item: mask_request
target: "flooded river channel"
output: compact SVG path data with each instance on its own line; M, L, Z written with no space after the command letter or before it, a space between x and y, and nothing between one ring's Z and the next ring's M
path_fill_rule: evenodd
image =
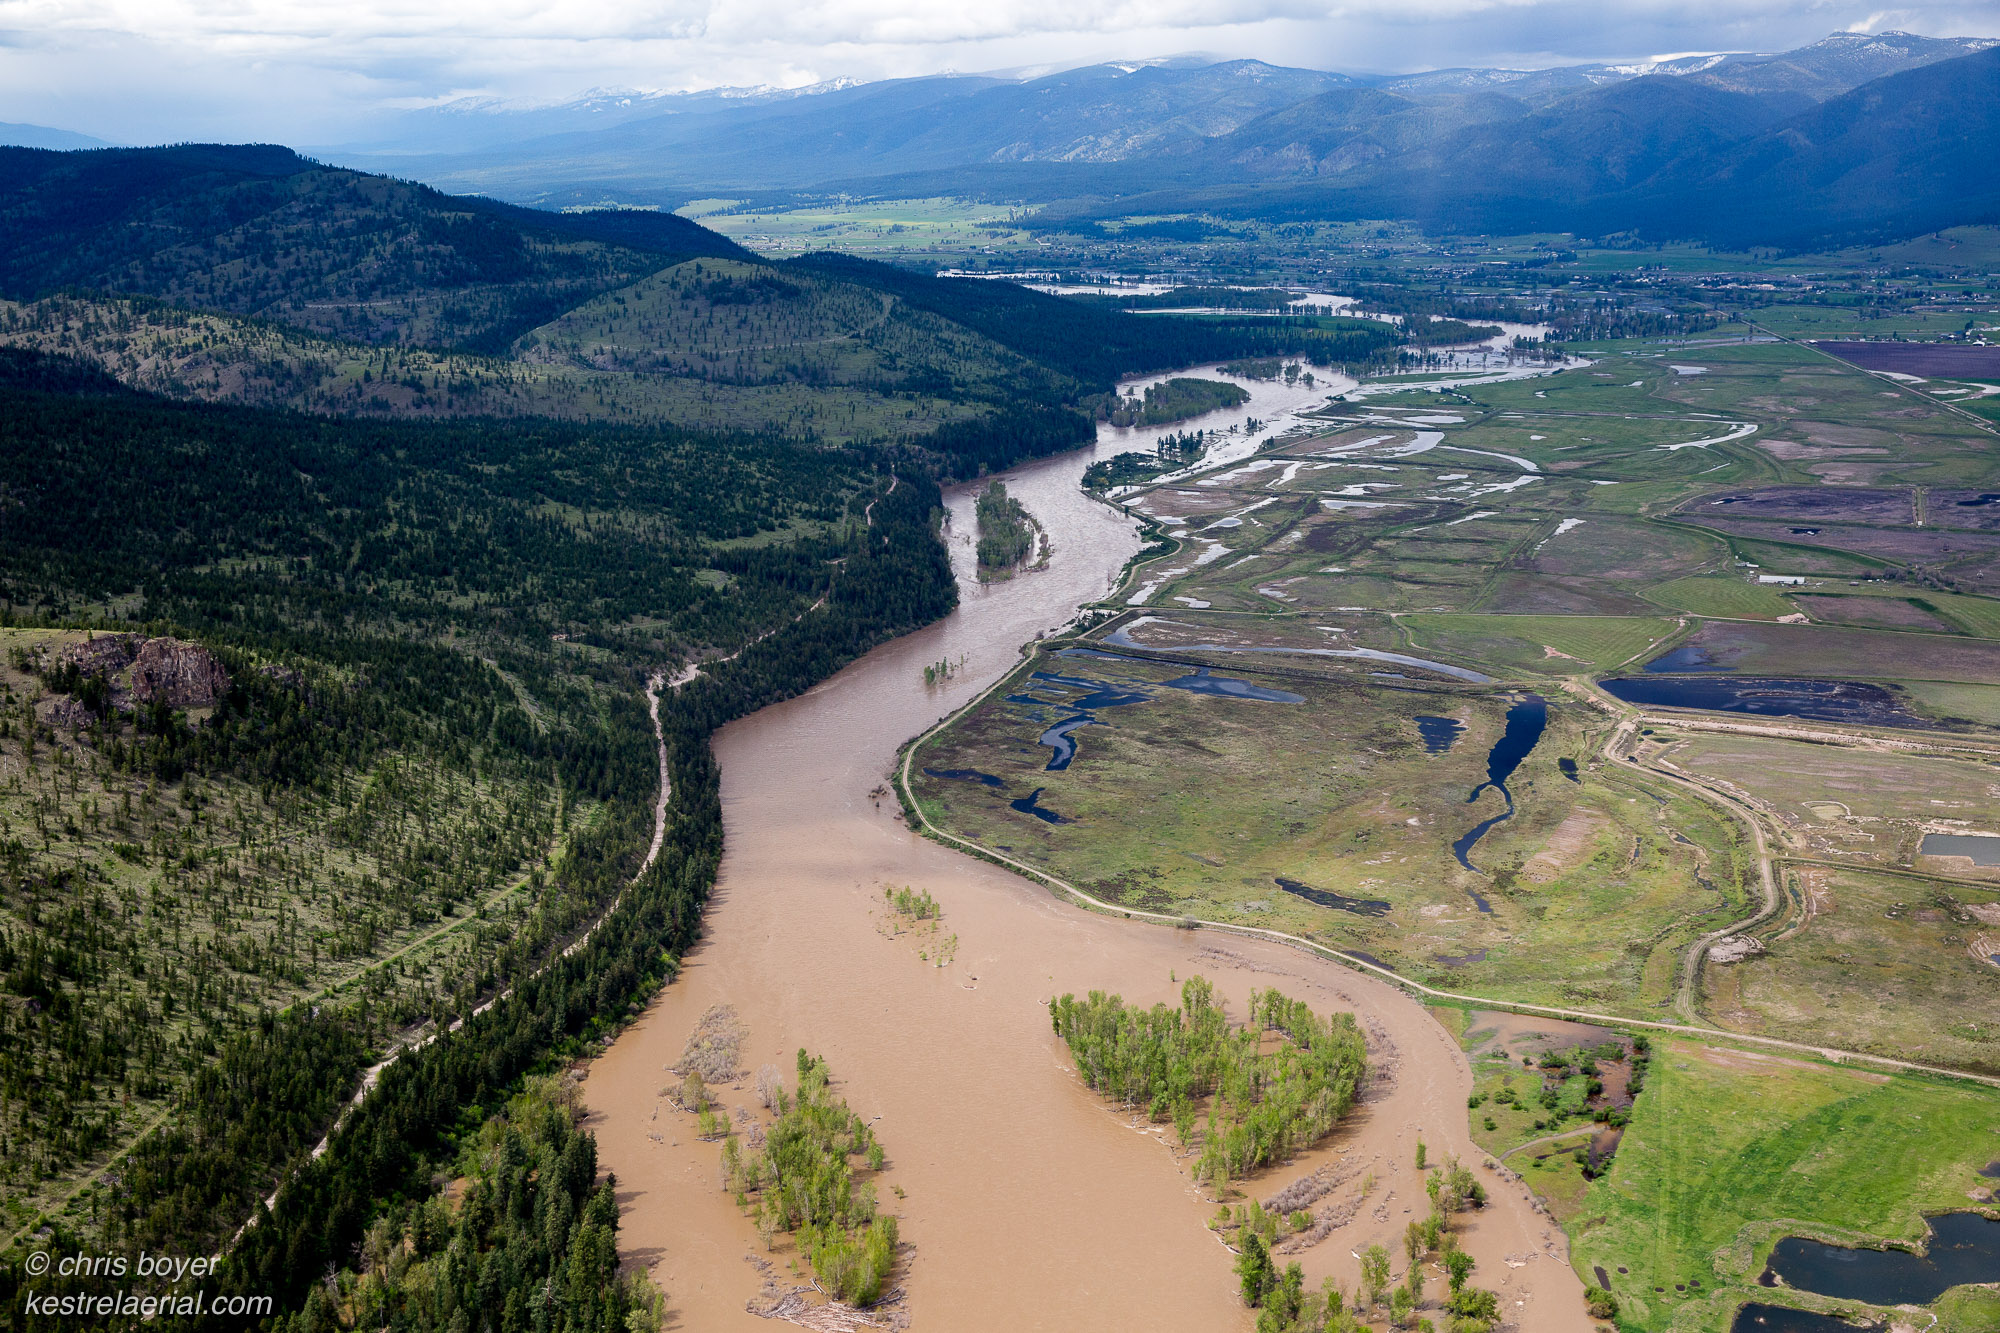
M882 786L900 746L1012 668L1024 645L1106 591L1138 544L1132 523L1077 489L1091 457L1132 445L1125 433L1090 450L1017 468L1005 479L1055 540L1051 567L986 587L971 579L971 492L950 495L952 551L964 602L949 619L878 649L809 693L733 724L718 734L727 848L701 942L680 975L592 1066L583 1088L603 1167L618 1176L625 1260L650 1267L668 1298L671 1329L772 1329L745 1307L766 1291L760 1263L783 1285L804 1285L787 1243L770 1252L718 1183L719 1144L696 1139L692 1120L663 1096L690 1030L711 1005L733 1005L746 1032L738 1084L713 1089L730 1109L753 1105L752 1074L767 1062L789 1071L801 1045L829 1059L837 1090L873 1127L889 1158L878 1188L912 1252L896 1278L906 1294L896 1309L917 1330L1250 1330L1227 1252L1204 1226L1216 1204L1193 1186L1164 1134L1111 1111L1077 1081L1044 1007L1052 995L1103 988L1144 1004L1175 999L1190 973L1207 975L1239 1017L1251 988L1277 986L1317 1007L1356 1010L1383 1075L1339 1133L1303 1160L1246 1183L1258 1199L1323 1165L1355 1172L1334 1205L1372 1173L1378 1182L1355 1217L1299 1257L1313 1282L1330 1273L1351 1290L1359 1278L1353 1251L1379 1239L1399 1255L1403 1226L1428 1206L1412 1154L1421 1135L1434 1163L1448 1152L1481 1163L1466 1130L1470 1071L1452 1039L1414 1002L1385 984L1276 944L1139 924L1077 910L1030 881L914 836ZM1465 1231L1479 1284L1500 1290L1510 1323L1556 1333L1590 1328L1560 1230L1530 1206L1523 1186L1480 1168L1494 1201ZM882 927L885 886L925 888L938 900L957 952L944 968ZM1275 418L1304 403L1282 384L1249 386L1260 397L1222 419ZM924 666L964 662L943 686L925 685Z

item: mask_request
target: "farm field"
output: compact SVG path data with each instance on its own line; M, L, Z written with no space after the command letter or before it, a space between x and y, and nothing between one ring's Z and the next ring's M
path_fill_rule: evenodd
M1734 619L1775 620L1797 613L1798 608L1775 588L1734 578L1712 576L1677 579L1648 588L1644 595L1664 606L1702 616Z
M1510 665L1521 670L1566 675L1582 670L1610 670L1629 660L1647 655L1682 628L1676 621L1650 618L1536 615L1412 614L1397 620L1408 636L1413 652L1436 651L1458 658Z
M1609 1173L1589 1186L1570 1225L1573 1262L1582 1275L1603 1268L1620 1303L1620 1328L1639 1330L1722 1329L1746 1299L1836 1312L1858 1307L1756 1285L1772 1245L1786 1235L1807 1234L1842 1243L1918 1242L1925 1234L1925 1214L1969 1207L1990 1194L1979 1173L1996 1152L2000 1091L1841 1068L1785 1057L1676 1040L1656 1042L1644 1093L1638 1098Z
M1962 636L1889 632L1859 627L1707 621L1675 650L1689 662L1700 661L1699 670L1758 676L1816 676L1879 681L1922 680L1979 685L2000 680L2000 644Z
M745 209L737 199L692 200L677 211L757 252L781 255L815 248L857 252L935 251L966 252L994 245L1019 244L1030 238L1015 225L1016 209L961 199L933 198L908 200L851 201L836 205L778 210Z

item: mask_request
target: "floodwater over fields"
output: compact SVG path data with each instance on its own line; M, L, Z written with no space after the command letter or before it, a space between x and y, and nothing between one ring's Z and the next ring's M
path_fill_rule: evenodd
M1313 1283L1329 1273L1351 1289L1359 1277L1353 1252L1377 1240L1399 1253L1405 1209L1425 1204L1412 1156L1417 1139L1478 1164L1464 1109L1471 1073L1455 1043L1417 1003L1380 981L1272 943L1087 914L1019 876L913 836L881 787L898 747L1014 666L1021 646L1104 592L1138 543L1129 521L1077 491L1088 451L1008 473L1009 488L1060 539L1050 569L983 586L971 576L971 493L952 495L952 550L965 602L945 621L878 649L809 693L728 726L717 736L727 847L701 943L646 1013L591 1065L584 1091L604 1168L617 1173L626 1259L653 1268L677 1330L772 1330L745 1305L769 1303L760 1262L783 1289L806 1284L787 1243L768 1255L753 1226L718 1187L719 1144L696 1140L692 1120L662 1096L691 1029L711 1005L732 1005L745 1032L738 1081L711 1088L731 1113L755 1101L750 1075L767 1062L789 1071L800 1046L827 1057L839 1092L874 1129L889 1157L877 1190L913 1251L895 1279L914 1330L1132 1329L1248 1332L1228 1253L1203 1224L1216 1206L1192 1185L1160 1128L1133 1124L1082 1086L1050 1029L1047 1000L1100 987L1143 1005L1178 998L1178 981L1200 972L1241 1016L1251 988L1277 986L1322 1010L1356 1010L1383 1078L1331 1140L1296 1163L1244 1184L1259 1199L1321 1166L1376 1175L1369 1206L1300 1256ZM1479 1275L1522 1325L1564 1333L1589 1329L1562 1233L1531 1208L1524 1186L1482 1172L1493 1201L1465 1232ZM883 921L883 888L898 884L932 892L957 949L944 967ZM943 659L965 663L949 682L927 688L922 668ZM1215 707L1296 706L1216 698Z

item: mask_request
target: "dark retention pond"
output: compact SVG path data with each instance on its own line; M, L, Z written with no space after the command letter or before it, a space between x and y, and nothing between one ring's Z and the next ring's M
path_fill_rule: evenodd
M1778 678L1717 677L1682 677L1620 677L1599 681L1600 686L1619 700L1636 704L1890 727L1927 727L1934 724L1906 710L1887 688L1865 682Z
M1482 822L1455 841L1451 850L1465 869L1478 871L1469 859L1469 851L1492 827L1512 817L1515 806L1507 782L1539 741L1546 727L1548 704L1540 695L1529 694L1508 708L1504 733L1489 750L1486 781L1473 788L1466 803L1474 803L1489 786L1505 797L1506 807L1502 813ZM1490 903L1475 891L1467 890L1479 911L1491 913Z
M1275 882L1285 891L1317 905L1369 917L1381 917L1391 909L1389 901L1353 898L1328 890L1319 889L1286 877L1276 877Z
M1730 1333L1857 1333L1857 1326L1830 1315L1753 1302L1742 1306L1730 1327Z
M1929 1219L1931 1234L1926 1254L1920 1256L1905 1250L1852 1249L1794 1236L1779 1241L1770 1255L1768 1273L1790 1286L1836 1299L1863 1301L1881 1305L1929 1304L1951 1286L2000 1281L2000 1223L1973 1212L1946 1214Z

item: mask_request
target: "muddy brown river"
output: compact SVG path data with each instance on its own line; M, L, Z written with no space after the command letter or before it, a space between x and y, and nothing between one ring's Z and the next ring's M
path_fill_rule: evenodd
M1320 1204L1338 1210L1358 1198L1352 1219L1297 1257L1315 1285L1329 1273L1351 1291L1358 1283L1357 1251L1378 1240L1400 1256L1402 1228L1429 1206L1412 1156L1421 1135L1434 1163L1450 1151L1482 1164L1466 1129L1470 1070L1452 1038L1414 1001L1385 984L1276 944L1150 926L1080 911L1024 879L917 837L904 826L893 797L870 798L890 772L897 748L1009 670L1026 644L1105 592L1138 543L1132 523L1077 489L1092 456L1130 446L1132 433L1106 434L1097 448L1015 469L1005 480L1053 538L1051 567L987 587L971 581L971 492L949 496L962 606L944 621L880 648L806 694L728 726L718 736L727 847L701 941L679 976L591 1067L583 1088L603 1167L618 1176L625 1260L651 1269L677 1330L773 1329L747 1308L765 1287L759 1264L787 1286L805 1283L786 1243L771 1252L719 1184L719 1145L696 1139L692 1120L662 1096L691 1028L713 1004L733 1005L746 1032L739 1084L715 1089L729 1108L752 1106L751 1074L767 1062L790 1072L801 1045L829 1059L838 1092L874 1127L890 1158L878 1188L910 1248L894 1310L916 1330L1250 1330L1226 1250L1204 1224L1216 1208L1174 1153L1171 1129L1137 1125L1083 1088L1052 1032L1045 1006L1051 995L1105 988L1141 1003L1178 1000L1178 981L1200 972L1241 1016L1250 988L1277 986L1321 1009L1353 1009L1368 1032L1377 1078L1343 1128L1307 1157L1243 1184L1258 1199L1323 1166L1341 1182ZM1479 1166L1493 1203L1464 1226L1478 1284L1500 1290L1509 1326L1559 1332L1590 1329L1562 1235L1516 1181ZM883 888L899 884L930 891L958 948L948 967L918 956L923 944L884 931ZM1269 421L1327 395L1268 384L1222 424L1253 414ZM964 663L944 686L926 687L922 668L942 660Z

